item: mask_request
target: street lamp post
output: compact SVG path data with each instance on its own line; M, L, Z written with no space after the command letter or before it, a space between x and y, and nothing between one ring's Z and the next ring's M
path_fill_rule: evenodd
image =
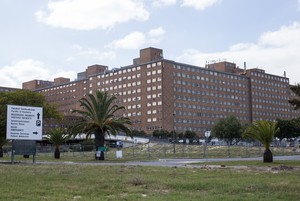
M205 141L204 154L204 158L208 157L207 156L207 146L208 138L210 137L211 133L211 131L205 131Z
M173 113L173 153L174 155L176 151L175 148L175 140L176 142L175 137L176 137L175 132L175 113Z

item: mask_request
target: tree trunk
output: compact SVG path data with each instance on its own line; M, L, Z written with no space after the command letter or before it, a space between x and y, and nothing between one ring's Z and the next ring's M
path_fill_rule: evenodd
M273 155L270 149L268 148L266 149L265 150L263 156L263 162L269 163L273 162Z
M3 150L1 146L0 148L0 158L4 157L3 156Z
M56 159L60 159L60 152L59 148L55 148L54 157Z
M95 144L96 152L97 152L99 147L104 147L105 145L105 139L104 135L105 136L103 132L99 129L98 128L95 132ZM95 154L95 159L100 160L105 160L105 158L104 151L101 151L100 153L100 157L97 157L97 154Z

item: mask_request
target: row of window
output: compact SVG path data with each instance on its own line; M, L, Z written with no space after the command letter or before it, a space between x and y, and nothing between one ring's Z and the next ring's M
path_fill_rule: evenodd
M184 71L189 71L203 74L210 75L218 77L229 78L227 79L237 80L246 81L247 79L248 78L244 77L227 73L220 72L209 70L203 68L197 67L193 67L181 65L174 65L173 68L178 69L180 69Z
M175 131L185 131L187 130L197 132L204 132L208 130L211 130L211 128L199 127L191 127L187 126L181 127L183 126L177 126L179 127L175 127Z
M163 129L162 126L156 125L152 125L154 126L147 126L147 130L156 130Z
M200 88L205 89L209 89L222 92L222 91L225 92L233 93L246 94L245 88L243 87L244 90L241 90L228 87L222 87L211 85L207 85L203 84L193 83L182 81L182 82L179 80L174 80L174 84L183 85L185 86L187 82L188 83L190 84L187 86L191 86Z
M238 110L242 111L241 110L241 108L248 108L248 106L244 103L231 102L221 101L215 101L215 102L214 106L205 106L197 105L182 103L174 103L174 107L193 109L212 110L210 111L219 111L218 107L216 106L220 106L225 105L239 107ZM235 109L233 108L232 108L233 110Z
M101 81L103 82L98 82L97 85L103 84L102 85L106 84L110 84L119 83L119 82L131 80L138 79L141 77L141 74L139 73L135 74L126 76L113 79L107 80L109 79L105 80ZM101 78L102 78L101 76L97 76L99 80ZM94 77L90 77L90 80L94 79L92 78Z
M152 75L161 74L161 69L156 70L158 71L154 70L152 71L148 71L146 75L148 76Z
M211 111L222 112L235 113L246 114L247 112L247 110L243 110L239 108L240 109L227 108L208 106L202 106L188 105L191 106L186 108L191 109L196 109L204 111ZM178 114L180 115L197 116L201 115L203 113L187 111L180 112L179 110ZM178 108L182 107L180 105L179 105L174 106ZM244 103L244 108L248 108L247 107Z
M161 85L156 86L148 87L147 88L148 93L150 91L160 90L162 88Z
M151 101L153 102L149 102L147 103L147 107L155 106L159 106L162 105L162 101Z
M127 111L128 110L133 109L137 109L141 108L141 104L137 104L135 105L130 105L126 106Z
M148 99L158 98L161 97L161 93L156 94L156 93L152 94L148 94L147 96L147 100Z
M274 76L269 74L265 74L264 72L259 73L261 72L251 72L251 75L254 76L264 78L278 81L282 82L289 83L289 79L287 78L280 77L278 76Z
M153 122L162 121L162 118L158 118L155 117L151 118L147 118L147 121L148 123Z
M270 94L262 92L254 92L251 94L261 97L273 98L276 99L289 100L289 97L285 96L283 96L276 94Z
M133 113L130 112L122 115L125 117L130 117L141 116L141 112L131 112Z
M138 82L128 82L130 83L121 84L113 86L104 86L102 87L106 87L106 88L111 90L114 89L120 89L128 87L137 86L141 85L141 81L136 81ZM100 82L99 83L98 81L97 86L100 86ZM90 84L90 88L91 87L94 85Z
M60 85L62 86L52 87L47 89L43 89L42 92L46 92L50 91L57 90L65 88L67 88L71 87L76 86L76 83L69 83L71 84ZM70 89L70 91L75 90L77 89Z
M204 95L214 97L225 98L233 100L239 100L246 101L246 98L244 97L242 97L234 95L228 93L228 94L215 93L207 91L192 90L183 88L176 88L175 86L174 91L175 92L180 92L184 93L193 94ZM235 91L234 89L233 91Z
M125 90L121 92L112 93L115 95L118 96L118 95L120 96L124 95L128 95L132 94L141 93L141 89L139 88L137 89L133 89L125 91ZM102 89L97 89L101 91L106 91L110 90L112 92L113 88L109 89L111 88L100 88ZM90 93L94 92L92 90L91 89Z
M289 103L286 101L287 102L277 101L266 99L254 98L253 101L254 102L264 103L269 104L273 104L285 106L290 106L290 103Z
M141 70L141 67L139 66L135 67L127 68L116 69L112 69L114 70L104 72L102 75L98 75L98 78L111 77L118 74L121 75L119 74L124 74L133 72Z
M281 90L277 88L266 87L262 86L258 86L252 85L252 89L255 89L265 91L277 93L287 94L287 91L285 90Z
M240 82L234 82L228 81L217 79L215 79L207 77L202 77L194 75L190 75L186 77L189 78L208 82L209 82L213 83L226 85L227 87L230 86L241 87L245 88L246 86L247 85ZM183 85L194 86L200 85L198 84L200 83L190 84L188 83L190 82L183 80L179 80L179 82L182 82ZM173 75L179 77L180 77L183 75L180 73L175 73L174 71ZM180 84L182 84L181 83L177 83ZM187 76L184 76L185 77ZM185 84L186 83L188 84Z
M253 108L260 109L269 110L278 111L289 112L290 110L290 109L279 107L274 107L267 105L259 105L255 104L254 103Z
M161 66L161 62L155 62L150 64L149 65L148 63L146 67L149 68L154 67Z
M147 81L147 84L151 83L160 82L161 81L161 77L156 77L158 78L147 79L146 83Z
M256 119L264 116L265 118L265 116L274 117L290 118L290 116L291 115L287 114L278 113L270 112L255 111L253 112L254 116L254 119ZM273 119L274 121L274 118Z

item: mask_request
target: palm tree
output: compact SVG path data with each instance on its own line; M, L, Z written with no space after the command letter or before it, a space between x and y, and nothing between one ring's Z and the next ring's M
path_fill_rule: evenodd
M264 120L258 120L260 121L256 121L253 123L248 127L246 129L243 134L243 137L247 137L255 139L262 143L264 145L265 149L263 157L263 161L266 162L273 162L273 155L270 149L270 146L272 142L274 136L279 130L277 127L277 122L268 121Z
M0 136L0 158L3 157L3 147L2 149L3 145L7 144L6 143L6 141L5 137Z
M69 139L69 137L66 133L65 135L65 130L61 128L55 128L51 130L50 129L49 135L43 138L48 141L54 145L55 147L54 158L59 159L60 157L60 153L59 146L64 143Z
M79 100L82 110L74 110L73 112L80 114L82 118L75 122L72 128L73 135L77 135L79 133L85 133L88 139L93 133L95 137L95 144L96 150L100 147L104 147L105 143L105 135L108 134L116 135L118 131L122 131L131 136L131 132L127 126L127 125L131 125L130 119L125 117L115 117L115 112L120 112L126 107L113 104L113 103L117 98L114 96L109 96L107 92L96 91L95 97L93 94L90 94L86 97L84 97ZM104 153L102 150L100 155L99 160L104 160Z

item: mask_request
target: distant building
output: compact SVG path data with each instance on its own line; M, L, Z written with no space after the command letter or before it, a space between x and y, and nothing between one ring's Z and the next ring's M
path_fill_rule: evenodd
M0 92L11 92L19 90L22 90L19 88L15 88L5 87L1 87L0 85Z
M169 131L183 132L190 129L201 135L206 131L210 130L219 119L232 115L238 117L243 124L262 119L266 120L287 119L299 117L300 111L294 111L288 100L296 96L290 89L289 79L285 77L269 74L260 69L246 69L246 63L242 70L233 63L225 61L212 63L202 67L177 62L163 58L163 49L151 48L141 49L139 58L133 59L133 64L124 67L108 70L108 66L96 65L87 67L86 71L79 73L75 82L65 78L56 78L54 82L33 80L22 84L24 88L33 90L43 94L48 102L58 104L60 112L70 119L74 118L72 110L79 109L78 100L84 96L98 90L107 91L117 97L117 104L127 107L124 113L120 114L132 119L132 129L143 130L150 134L157 129L165 129Z

